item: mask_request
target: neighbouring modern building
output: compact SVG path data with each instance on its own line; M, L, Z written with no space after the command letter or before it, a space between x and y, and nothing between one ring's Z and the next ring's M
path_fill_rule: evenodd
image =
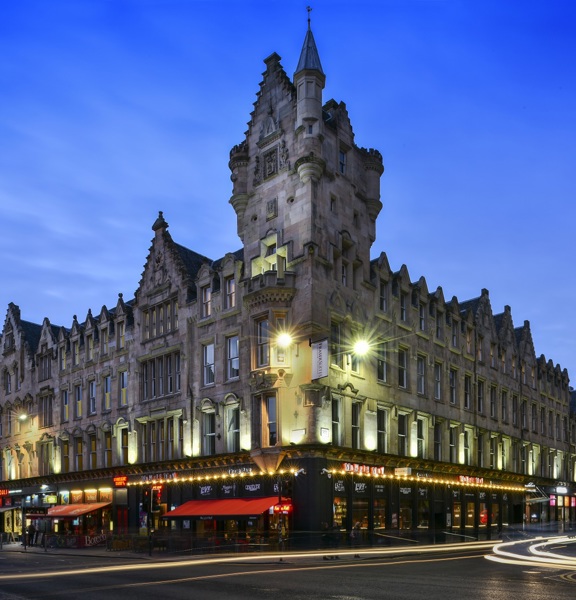
M25 321L18 306L10 304L2 327L0 363L0 524L3 531L19 535L24 521L42 531L99 536L103 533L170 532L249 539L273 535L314 540L327 530L345 532L359 522L364 540L383 544L389 535L460 538L493 536L501 527L525 521L564 522L576 519L576 429L567 370L535 353L528 321L516 327L509 306L494 314L487 289L471 301L445 297L442 288L429 290L425 279L412 280L406 266L393 272L384 253L371 259L380 204L381 153L356 146L345 103L323 99L325 76L310 27L292 80L275 53L268 57L246 136L230 153L232 196L241 248L213 260L174 241L161 211L152 226L153 238L135 297L73 319L65 326Z

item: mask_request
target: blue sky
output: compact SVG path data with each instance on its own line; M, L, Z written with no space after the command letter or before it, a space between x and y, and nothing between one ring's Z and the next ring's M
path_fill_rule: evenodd
M293 75L306 30L306 4L312 4L312 26L327 80L323 98L346 102L358 145L378 148L384 157L383 200L373 257L385 250L394 271L406 264L413 281L424 275L431 291L442 285L446 298L471 299L487 287L495 314L510 304L516 327L530 320L536 352L576 374L576 285L574 251L576 148L576 4L570 1L456 0L287 0L4 0L0 24L0 312L14 301L25 320L70 326L75 313L83 321L89 308L97 314L103 305L114 307L119 292L133 298L152 238L151 226L162 209L174 240L214 259L239 248L228 167L229 148L243 140L267 56L276 51L289 77Z

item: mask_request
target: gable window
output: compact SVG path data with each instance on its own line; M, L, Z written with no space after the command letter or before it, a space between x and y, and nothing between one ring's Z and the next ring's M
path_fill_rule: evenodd
M64 371L65 370L67 365L66 358L66 350L65 346L61 346L58 351L59 353L59 367L60 371Z
M407 320L407 304L408 300L407 299L408 297L406 293L401 293L400 296L400 320L404 322L408 321Z
M384 280L380 280L379 293L379 310L383 312L387 312L388 308L388 284Z
M426 308L425 304L421 303L419 305L419 330L421 331L425 331L426 329Z
M230 276L225 278L225 308L228 309L236 307L236 284L234 276Z
M208 285L201 288L201 317L204 318L211 316L211 287Z
M118 349L124 349L125 347L125 321L121 321L117 323L117 345Z

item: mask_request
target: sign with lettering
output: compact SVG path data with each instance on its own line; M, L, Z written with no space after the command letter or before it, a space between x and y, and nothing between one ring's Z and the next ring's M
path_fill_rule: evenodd
M385 468L382 466L369 465L352 463L343 463L342 467L345 472L355 474L363 474L375 476L382 476L385 472Z
M322 378L328 376L328 339L326 339L312 343L312 380Z
M128 477L124 475L125 476L115 476L113 479L114 486L118 488L119 487L127 487Z

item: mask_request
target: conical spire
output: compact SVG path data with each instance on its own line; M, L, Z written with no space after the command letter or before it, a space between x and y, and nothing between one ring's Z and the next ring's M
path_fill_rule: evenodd
M295 73L295 75L304 70L315 70L324 75L315 41L310 26L310 19L308 19L308 28L297 67Z

